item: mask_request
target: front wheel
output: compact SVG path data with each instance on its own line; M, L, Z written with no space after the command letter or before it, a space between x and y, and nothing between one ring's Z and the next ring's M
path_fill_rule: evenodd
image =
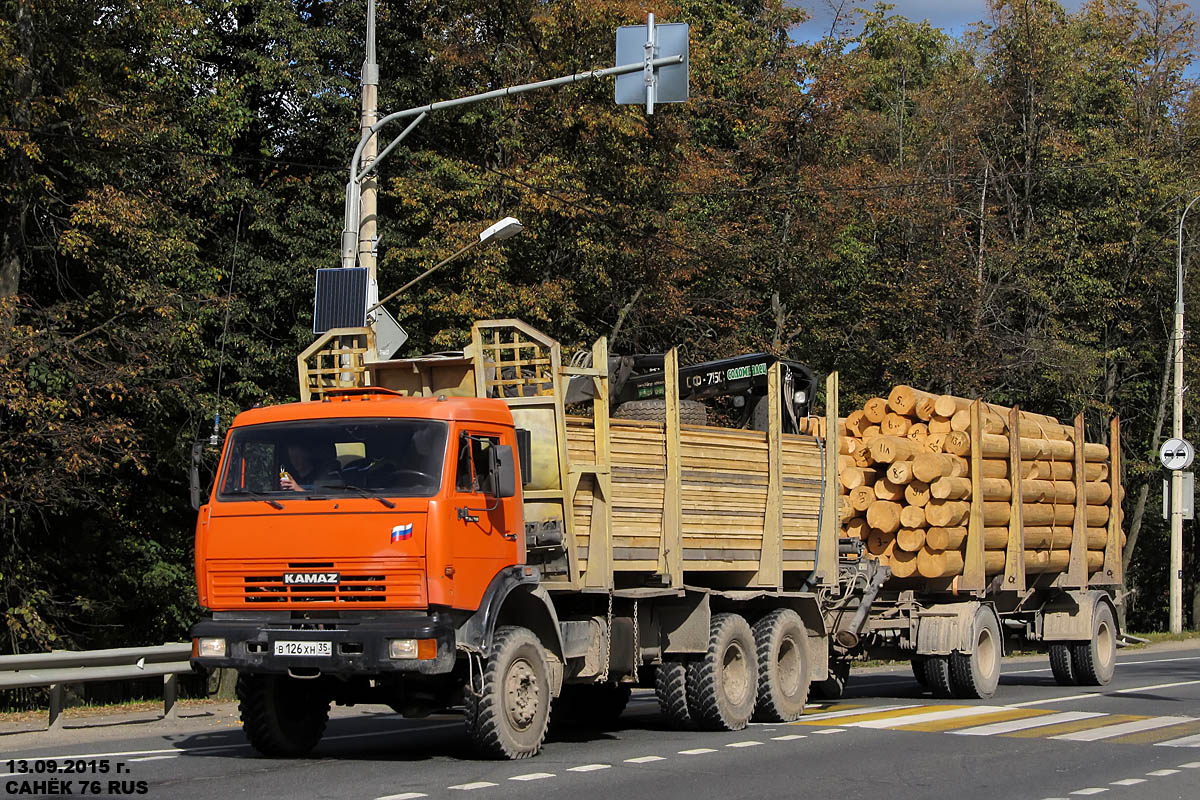
M466 724L468 732L477 750L486 757L513 760L537 755L546 734L551 698L548 661L544 647L532 632L523 627L506 626L496 629L490 654L486 662L477 695L473 687L468 687L466 707Z
M264 756L289 758L303 756L313 749L320 740L327 724L330 699L318 681L302 680L284 676L239 674L236 689L243 729L252 747Z

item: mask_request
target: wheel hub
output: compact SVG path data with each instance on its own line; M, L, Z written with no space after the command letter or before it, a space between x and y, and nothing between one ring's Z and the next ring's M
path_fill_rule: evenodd
M508 719L514 728L524 730L532 724L540 706L540 688L535 671L527 661L523 659L514 661L506 674L504 687L505 707Z

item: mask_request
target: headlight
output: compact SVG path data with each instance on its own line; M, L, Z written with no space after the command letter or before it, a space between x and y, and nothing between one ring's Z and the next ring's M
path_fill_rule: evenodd
M226 653L226 640L222 638L199 638L197 641L197 655L200 657L225 657Z
M429 660L437 658L437 641L433 639L394 639L389 641L389 658L394 659L412 659Z

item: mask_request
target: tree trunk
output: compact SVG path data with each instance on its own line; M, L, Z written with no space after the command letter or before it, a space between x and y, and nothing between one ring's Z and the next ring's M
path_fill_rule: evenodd
M1150 484L1149 479L1140 487L1131 520L1126 545L1122 556L1123 566L1123 574L1128 574L1137 541L1143 521ZM1152 444L1159 442L1165 421L1173 362L1173 341L1169 341L1166 348L1162 378L1153 434L1150 440Z

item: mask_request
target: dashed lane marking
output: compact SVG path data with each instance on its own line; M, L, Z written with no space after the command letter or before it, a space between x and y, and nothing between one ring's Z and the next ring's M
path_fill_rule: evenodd
M1200 684L1200 680L1192 680L1166 683L1115 690L1110 692L1091 692L1078 694L1010 704L1010 707L1024 707L1092 698L1099 696L1136 693L1188 685Z
M751 740L743 741L726 744L725 746L731 748L743 748L761 745L762 742Z
M794 734L790 734L788 735L784 735L772 737L771 738L776 741L791 741L806 738L806 735Z
M607 764L588 764L569 768L568 771L577 772L591 772L611 768L611 765Z
M1147 776L1160 777L1165 777L1170 775L1179 774L1180 770L1174 769L1161 769L1146 773Z
M662 756L651 755L649 756L644 756L625 759L625 763L642 764L665 760Z
M129 763L138 762L143 762L161 760L166 760L180 758L180 753L168 755L150 756L145 757L128 759Z
M826 729L818 730L813 733L823 735L836 734L845 732L845 729L839 728L828 728Z
M388 795L375 798L374 800L418 800L418 798L423 798L428 796L423 793L411 793L404 793Z
M691 749L678 751L679 754L684 755L696 755L712 753L717 751L711 748L695 748Z
M1114 785L1127 787L1147 782L1142 778L1129 778L1110 782Z
M1073 795L1086 796L1099 794L1108 791L1107 787L1092 787L1078 790L1069 793Z
M555 777L554 773L536 772L535 773L531 773L509 777L509 780L516 781L533 781L546 779Z
M477 782L466 783L462 784L449 786L447 789L468 791L497 786L497 783L484 781L479 781Z
M1180 768L1193 769L1200 768L1200 761L1195 762L1190 762L1179 765Z

